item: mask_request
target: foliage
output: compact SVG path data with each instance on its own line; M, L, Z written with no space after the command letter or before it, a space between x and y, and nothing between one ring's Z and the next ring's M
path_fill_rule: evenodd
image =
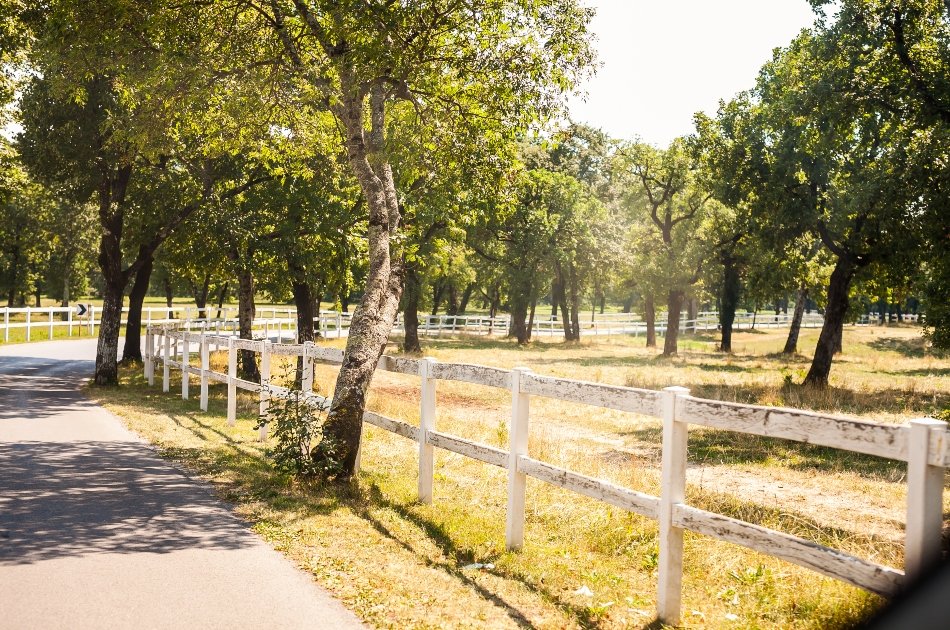
M293 385L285 397L271 397L267 413L260 416L254 428L258 429L267 426L273 445L268 447L267 454L275 469L280 472L304 479L325 476L325 473L334 472L339 468L339 463L331 460L318 461L310 456L311 451L320 440L321 428L328 405L315 404L299 387Z

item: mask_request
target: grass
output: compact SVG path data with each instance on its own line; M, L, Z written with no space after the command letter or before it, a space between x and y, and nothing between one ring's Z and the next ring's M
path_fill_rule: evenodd
M251 394L241 397L237 427L226 426L224 388L212 385L210 412L198 412L197 404L147 387L137 372L123 372L124 388L96 391L105 404L170 457L215 483L220 493L263 536L372 625L380 627L654 627L658 531L653 521L529 480L525 550L514 554L504 549L505 472L447 452L437 451L434 504L415 502L417 448L401 437L367 426L360 477L348 486L302 485L272 471L253 430L257 401ZM568 345L543 341L522 349L506 341L462 338L428 342L426 351L437 360L528 367L538 373L654 388L677 384L704 396L760 403L794 405L892 422L947 409L950 361L930 353L914 328L847 328L844 355L835 366L829 393L795 386L807 357L781 358L781 331L736 334L734 355L713 353L713 338L687 339L680 357L666 360L641 347L642 339L614 338ZM690 430L688 502L695 506L785 531L891 566L902 566L903 466L895 462L811 446L707 430ZM807 570L742 548L687 534L683 624L692 627L772 627L813 628L846 627L880 606L878 598ZM532 398L530 456L656 495L659 483L659 423L653 419L550 400ZM461 383L438 383L438 430L500 446L506 445L509 397L505 391ZM375 379L368 405L380 413L418 423L418 379L381 372ZM331 390L335 367L318 366L317 389ZM812 347L817 332L804 332L801 347ZM466 568L476 562L493 568Z

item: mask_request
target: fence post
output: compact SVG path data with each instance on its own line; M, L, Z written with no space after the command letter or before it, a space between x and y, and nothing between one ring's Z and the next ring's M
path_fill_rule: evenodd
M312 394L314 378L313 352L314 344L312 341L306 341L303 345L304 347L302 361L302 370L301 389L306 394Z
M170 366L169 364L171 352L171 336L169 330L163 330L164 344L163 378L163 392L167 394L170 390Z
M182 387L182 400L189 400L190 372L190 350L189 331L182 334L182 353L181 357Z
M418 490L419 502L430 504L433 498L434 456L434 447L428 443L428 432L435 429L436 399L436 381L433 377L432 370L435 361L430 358L425 358L419 361L419 374L421 381L420 421L419 434L419 467Z
M73 330L73 310L71 306L67 312L68 332L68 336L71 337Z
M89 332L90 336L95 335L95 309L94 305L90 305L89 310Z
M523 546L524 534L526 482L526 475L518 471L518 460L520 456L527 455L529 410L529 396L522 392L522 378L531 372L526 368L515 368L510 372L512 400L512 407L509 430L508 495L506 526L506 547L510 550L517 550Z
M152 330L148 328L146 330L146 338L144 362L144 375L149 385L154 385L154 360L153 356L154 348L154 334Z
M234 337L232 336L228 338L228 375L227 386L228 390L227 399L227 421L230 426L234 426L236 421L236 389L237 367L237 350Z
M4 307L4 341L5 343L9 341L9 307Z
M210 367L209 344L207 334L201 334L200 339L200 397L199 408L203 411L208 411L208 395L209 385L208 372Z
M339 310L336 314L336 320L337 338L342 338L342 314Z
M933 441L940 439L947 429L948 423L930 418L920 418L909 421L907 511L905 535L905 573L910 582L920 576L940 560L941 552L944 468L940 466L931 465L929 461L930 447Z
M660 620L671 625L679 625L681 612L683 545L683 529L673 525L673 509L685 500L688 425L678 420L678 401L689 394L689 390L682 387L665 387L662 394L662 414L663 418L661 491L658 518L659 523L658 616Z
M49 339L52 340L54 332L53 330L54 324L54 308L50 306L49 311Z
M26 341L31 341L31 309L27 307L26 312Z
M259 414L262 418L266 417L269 408L270 392L271 362L271 341L265 338L262 344L260 372L261 382L260 393ZM267 437L267 424L263 423L259 431L259 441L266 441Z

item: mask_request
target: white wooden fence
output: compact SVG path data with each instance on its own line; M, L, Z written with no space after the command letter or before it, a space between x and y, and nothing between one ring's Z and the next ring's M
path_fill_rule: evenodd
M55 329L65 329L68 337L85 335L94 336L101 323L101 308L90 304L85 314L80 317L76 307L45 307L3 308L1 326L3 333L3 343L9 343L11 330L24 329L26 341L33 341L38 328L41 338L53 339ZM200 311L194 306L176 306L170 309L166 307L144 307L142 313L142 324L146 327L159 324L177 324L189 330L213 330L220 333L237 331L237 307L222 307L222 318L198 317ZM296 337L296 310L291 308L271 307L258 307L252 328L266 336L276 331L280 340L285 334L292 339ZM350 323L350 313L323 312L313 320L322 337L329 338L345 336ZM129 307L123 307L122 325L126 325ZM218 311L215 306L204 309L207 314Z
M421 382L420 419L418 426L367 411L363 421L417 442L419 453L418 497L421 502L432 502L435 447L508 470L506 545L513 550L523 546L527 476L659 521L660 542L657 615L666 623L677 624L680 618L683 564L683 533L688 530L768 554L878 594L890 596L940 557L944 468L950 466L950 435L945 422L923 417L902 425L881 424L796 410L724 402L693 397L686 388L670 387L657 391L541 376L523 368L508 370L482 366L383 356L377 368L387 371L420 376ZM685 503L688 425L696 425L812 444L908 462L908 491L904 570L883 566L792 535L693 507ZM530 458L528 448L530 396L546 397L661 418L663 423L661 489L659 498ZM227 422L235 424L237 388L259 392L260 413L266 415L271 398L287 396L290 390L271 384L271 356L304 357L303 387L309 401L326 409L330 401L313 393L313 360L341 364L343 351L309 344L298 345L246 340L153 327L147 331L145 375L152 385L156 363L163 366L163 391L169 391L171 367L183 371L181 396L188 399L191 375L200 381L200 409L207 410L209 381L227 383ZM510 390L512 399L508 451L438 431L436 424L436 385L439 380L461 381ZM241 380L236 374L238 349L250 350L261 355L262 384ZM228 348L228 372L224 374L209 369L210 348ZM198 348L199 365L192 364L192 347ZM173 360L172 346L180 348L180 360ZM260 439L266 439L267 426L261 428Z

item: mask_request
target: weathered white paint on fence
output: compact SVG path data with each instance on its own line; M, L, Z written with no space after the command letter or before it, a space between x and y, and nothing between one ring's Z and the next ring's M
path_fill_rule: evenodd
M419 429L416 427L404 422L386 417L371 411L365 411L363 417L364 421L368 423L386 430L411 440L419 441Z
M912 420L909 424L907 519L905 534L905 571L912 578L922 575L940 559L943 521L942 510L930 508L932 506L941 506L944 480L944 468L929 464L931 442L941 438L945 432L946 423L927 418Z
M419 368L419 361L417 360L383 355L377 363L378 369L390 372L413 375L417 375Z
M428 443L436 447L446 450L501 468L508 468L508 452L485 444L467 440L433 430L428 432Z
M521 383L529 372L526 368L515 368L510 375L510 388L512 396L512 407L509 428L508 493L506 524L506 547L515 551L523 546L524 538L525 504L526 496L526 474L518 470L518 459L528 455L529 395L522 390Z
M684 528L761 551L880 594L893 594L903 581L904 574L788 534L685 506L686 447L690 422L720 429L788 439L908 461L908 510L906 551L908 575L920 572L931 558L939 555L944 467L950 463L950 439L946 423L926 418L903 426L884 425L800 411L704 400L688 396L688 390L673 387L657 392L534 375L521 367L511 371L464 364L441 364L434 361L384 357L379 362L380 369L422 376L421 427L366 411L364 421L417 442L420 450L420 500L432 500L432 448L440 448L508 470L508 508L506 520L506 544L513 549L523 546L526 476L532 477L658 520L660 533L658 615L669 624L680 618L683 532ZM661 414L663 421L661 497L657 498L532 459L527 455L529 398L535 394L636 413ZM277 344L224 337L197 336L203 348L211 341L228 344L228 376L209 371L203 356L201 368L188 366L189 344L196 337L171 330L154 329L155 337L164 343L163 357L155 356L154 346L147 344L146 371L153 360L162 359L164 371L163 389L168 392L169 368L175 367L203 378L228 382L228 422L235 422L236 387L260 392L261 413L266 414L265 403L272 397L291 396L291 390L270 384L270 353ZM509 388L512 396L508 451L435 431L435 382L441 378ZM312 360L341 363L342 350L304 345L276 351L285 356L304 356L304 378L307 403L326 410L331 400L312 392ZM236 378L237 350L241 346L262 354L262 385ZM182 362L171 359L172 340L182 340Z
M509 371L501 369L469 364L458 364L436 363L433 367L434 377L440 380L451 380L472 383L505 389L510 387L510 380Z
M420 402L420 425L418 434L419 442L419 462L418 493L419 501L427 504L432 502L434 471L434 451L431 440L431 433L435 430L436 412L436 381L432 376L434 360L428 358L418 361L417 368L421 383Z
M675 625L679 624L682 594L683 530L673 522L673 507L685 501L688 425L681 421L681 409L683 400L689 393L688 389L680 387L666 387L662 394L662 422L661 491L658 512L659 535L660 543L658 570L658 614L665 622Z
M653 519L657 518L659 498L618 486L609 482L583 475L524 456L518 458L518 467L520 472L555 486L586 496L593 498L628 511Z
M674 509L674 523L679 527L774 556L881 595L891 596L897 593L903 582L904 574L897 570L872 563L828 547L781 532L684 505L677 505Z
M623 411L659 417L659 394L655 391L608 385L603 384L528 374L524 380L521 387L525 393Z
M889 425L825 415L797 410L700 399L691 397L684 402L682 419L687 422L715 428L770 437L787 439L805 443L842 449L882 457L906 461L907 455L906 431L900 425Z

